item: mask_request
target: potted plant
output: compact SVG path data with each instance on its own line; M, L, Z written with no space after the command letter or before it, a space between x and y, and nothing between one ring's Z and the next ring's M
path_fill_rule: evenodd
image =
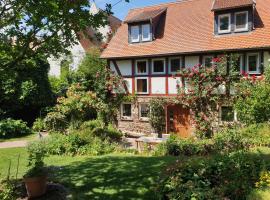
M29 198L33 198L38 197L44 195L46 191L47 181L47 171L44 163L44 159L46 155L46 151L42 142L37 142L29 145L28 147L29 159L29 163L28 165L29 169L25 175L24 176L24 181L27 192Z

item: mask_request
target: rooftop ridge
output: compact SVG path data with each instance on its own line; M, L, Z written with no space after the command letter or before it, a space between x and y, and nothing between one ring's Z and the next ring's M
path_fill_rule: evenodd
M139 10L142 9L149 8L153 8L163 6L182 3L193 1L197 1L195 0L176 0L176 1L164 3L157 4L148 6L133 8L132 7L129 11Z

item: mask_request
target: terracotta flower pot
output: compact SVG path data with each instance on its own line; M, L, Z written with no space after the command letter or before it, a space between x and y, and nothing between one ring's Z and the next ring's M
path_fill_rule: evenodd
M33 198L38 197L44 195L46 191L47 181L47 177L45 176L41 177L25 178L24 179L24 180L27 192L29 198Z

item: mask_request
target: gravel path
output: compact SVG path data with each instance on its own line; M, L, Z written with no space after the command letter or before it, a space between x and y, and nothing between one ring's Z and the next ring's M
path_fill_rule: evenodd
M1 142L0 145L0 149L7 148L23 147L26 147L28 142L30 141L13 141L11 142Z
M0 142L0 149L7 148L25 147L26 147L29 142L36 140L38 140L37 137L35 138L34 139L29 141L25 140L12 141L8 142ZM49 135L46 133L42 133L42 137L46 137Z

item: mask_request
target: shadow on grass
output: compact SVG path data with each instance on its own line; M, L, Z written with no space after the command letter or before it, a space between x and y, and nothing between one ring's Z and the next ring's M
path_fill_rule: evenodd
M172 157L151 157L129 156L105 156L103 157L90 158L79 162L74 162L64 167L56 173L56 179L67 187L68 187L72 195L72 199L102 199L106 200L115 199L121 200L138 199L156 199L154 188L157 180L163 168L164 167L176 160Z

